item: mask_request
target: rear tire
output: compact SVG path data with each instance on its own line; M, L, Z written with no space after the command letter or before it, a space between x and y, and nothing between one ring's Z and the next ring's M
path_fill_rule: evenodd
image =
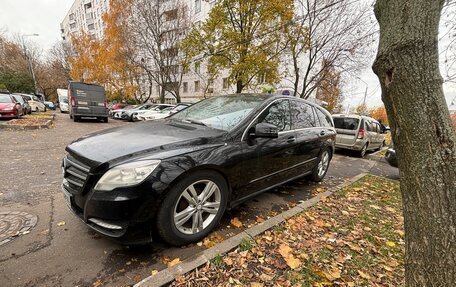
M74 123L75 122L79 122L80 121L80 117L78 116L73 116Z
M332 156L332 154L329 148L325 148L321 153L318 158L318 162L312 171L311 176L310 174L310 179L315 182L319 182L322 181L326 174L329 168L329 164L331 160Z
M192 173L186 176L181 180L172 186L161 204L156 217L156 225L158 233L163 240L172 245L180 246L195 242L205 237L216 227L224 213L227 205L229 193L228 186L223 176L213 171L205 170Z
M367 151L368 145L368 143L366 143L363 147L358 153L358 155L360 158L364 158L365 155Z
M108 123L108 117L104 117L106 118L103 118L103 122L106 123Z

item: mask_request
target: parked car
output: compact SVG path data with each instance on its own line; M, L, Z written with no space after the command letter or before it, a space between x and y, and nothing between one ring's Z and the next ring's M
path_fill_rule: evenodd
M68 97L68 90L64 89L57 89L58 99L58 105L61 113L64 113L69 111L69 105L68 107L69 102Z
M93 230L127 244L151 242L153 234L157 234L165 241L174 245L183 245L200 240L209 234L218 223L227 208L231 208L260 193L297 178L308 175L313 181L321 181L327 172L334 148L336 134L331 116L325 109L304 100L287 96L278 96L245 94L209 97L164 120L141 122L136 125L107 130L83 137L66 147L67 154L62 163L64 173L62 191L71 210Z
M141 115L138 115L136 119L145 121L149 120L153 120L162 119L167 117L190 106L190 104L179 104L174 107L169 107L162 110L158 112L151 113L147 113L147 112Z
M14 94L12 95L15 100L21 104L23 111L24 115L31 114L31 111L32 113L31 107L28 103L28 102L22 95L18 94Z
M366 116L354 115L335 114L333 117L334 123L337 133L335 146L338 148L353 150L357 152L360 157L364 157L364 156L368 150L374 150L381 149L385 144L385 138L384 134L385 132L379 122L372 118Z
M77 122L83 117L89 117L96 118L105 122L106 124L108 121L108 112L106 96L105 89L101 86L95 84L91 84L79 82L70 82L68 88L69 102L70 100L69 110L70 118Z
M34 95L27 95L23 94L23 96L28 102L33 112L45 112L47 111L47 107L39 100L39 98Z
M48 109L52 110L56 110L56 107L54 103L50 101L44 101L43 103L45 104Z
M145 116L159 113L165 109L172 108L176 106L172 104L154 104L156 105L152 107L147 110L141 112L134 116L134 120L139 120L138 116Z
M112 118L117 119L122 119L121 114L127 110L132 109L134 109L138 106L136 105L126 105L128 106L124 106L124 108L120 109L112 110L111 113Z
M387 150L385 154L385 159L390 165L394 167L398 167L398 164L397 157L394 145L392 144Z
M0 118L18 118L24 114L24 112L21 103L15 100L15 98L10 94L6 94L0 93Z
M126 103L114 103L116 104L112 104L109 108L109 114L111 117L113 113L118 110L123 109L128 106L130 106Z
M120 115L121 119L126 120L132 121L136 120L136 115L140 114L148 110L157 106L156 104L148 103L144 103L146 104L139 105L132 109L124 110Z

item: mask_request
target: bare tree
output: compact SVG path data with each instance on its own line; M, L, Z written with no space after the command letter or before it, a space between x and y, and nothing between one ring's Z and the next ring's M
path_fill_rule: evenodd
M353 72L367 65L365 59L370 55L366 52L369 47L376 32L370 5L360 3L360 1L326 0L297 0L295 7L295 18L288 28L288 55L293 65L291 73L294 79L293 83L296 97L308 98L318 88L321 82L325 80L325 72L330 68L342 73Z
M145 76L144 78L148 83L150 93L154 86L158 85L160 89L160 101L164 102L166 93L171 94L175 98L177 102L180 102L180 91L183 75L182 70L182 66L185 62L179 50L179 43L185 36L190 25L187 6L177 0L165 1L133 0L132 7L131 19L129 24L130 34L132 36L133 48L136 52L133 59L136 64L143 69Z
M439 38L439 42L441 43L440 61L441 59L442 74L444 82L449 82L456 83L456 1L448 1L445 5L442 12L441 26L441 34Z

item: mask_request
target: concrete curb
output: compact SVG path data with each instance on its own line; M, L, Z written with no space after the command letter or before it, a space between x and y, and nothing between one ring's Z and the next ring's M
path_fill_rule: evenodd
M389 147L383 147L382 149L376 152L371 154L368 154L364 157L367 159L382 162L387 163L387 162L384 157L385 156L379 156L378 154L383 151L387 149Z
M38 129L49 128L53 122L54 119L52 118L53 119L48 119L45 123L41 125L25 126L20 125L16 125L6 124L9 122L7 122L4 124L0 124L0 129L4 129L23 130L34 130Z
M245 230L234 236L229 238L222 242L193 256L170 268L165 269L157 273L146 278L134 285L134 287L151 287L162 286L170 283L175 280L176 277L184 274L206 263L218 255L221 254L227 253L239 246L241 242L244 238L251 239L269 229L283 222L293 216L314 205L320 201L322 197L330 196L333 193L348 186L364 177L368 173L362 173L347 181L324 192L320 193L315 196L280 214L254 226Z

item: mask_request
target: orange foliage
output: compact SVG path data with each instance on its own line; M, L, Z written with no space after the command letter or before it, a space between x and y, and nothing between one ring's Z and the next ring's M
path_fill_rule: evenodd
M323 64L324 66L322 73L322 79L318 87L316 94L317 99L319 99L328 103L326 107L327 110L332 113L339 107L341 101L340 78L340 73L336 71L333 67L328 64Z
M102 17L105 28L103 37L100 39L95 39L94 37L83 32L77 37L72 38L72 45L77 55L70 59L71 69L71 75L73 79L81 81L98 83L105 86L109 94L117 95L126 98L132 97L137 89L138 69L132 64L131 57L131 51L128 46L128 32L125 24L129 17L131 0L110 0L110 13L105 13Z
M389 123L385 107L383 106L379 106L369 110L369 113L371 117L377 120L379 120L379 118L384 125L388 125Z

